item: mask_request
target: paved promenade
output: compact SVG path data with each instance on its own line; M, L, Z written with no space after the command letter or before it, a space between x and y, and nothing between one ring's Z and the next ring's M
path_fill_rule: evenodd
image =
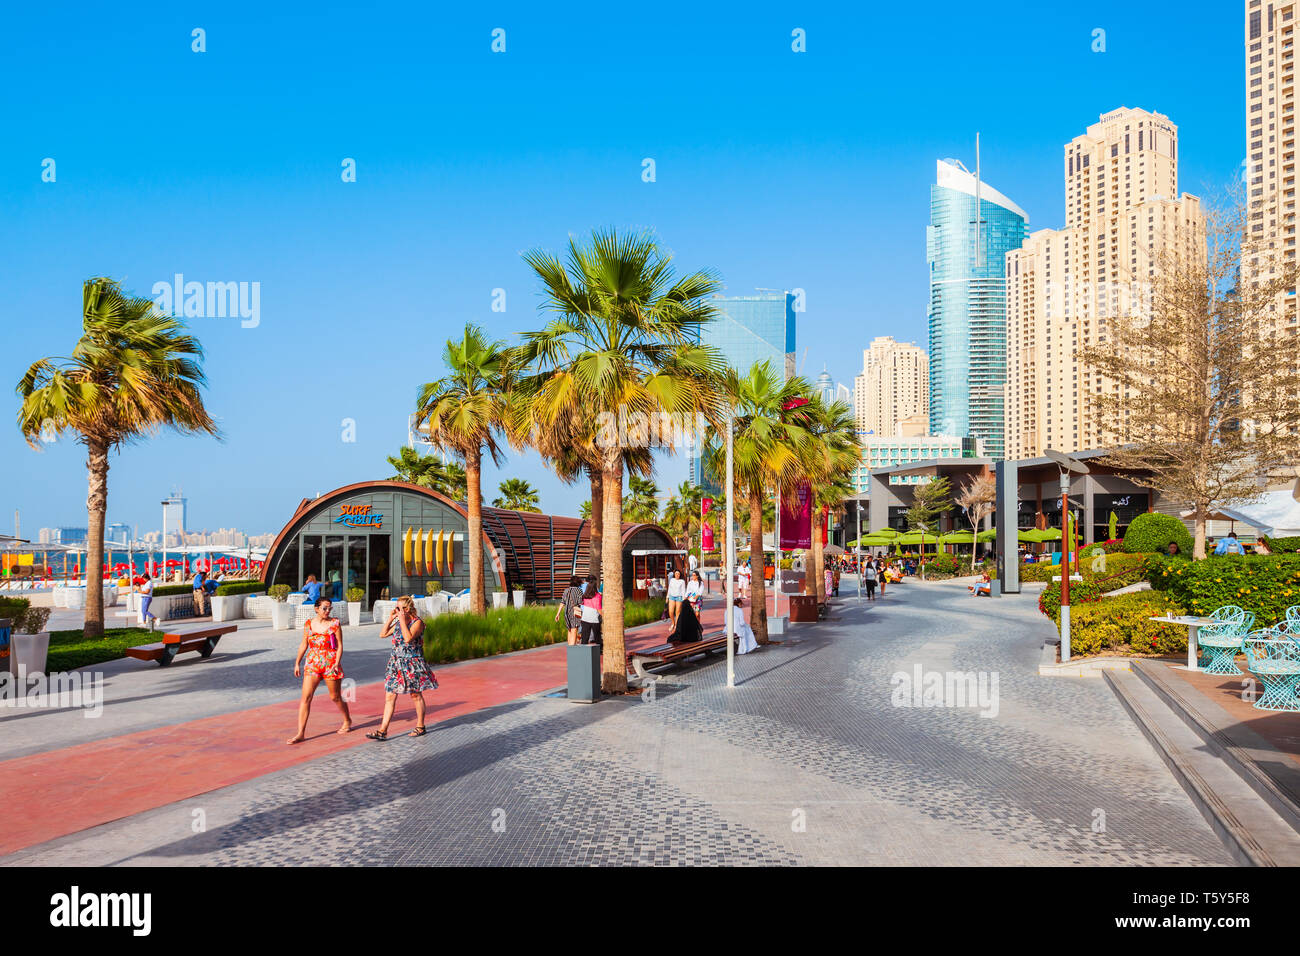
M271 632L241 636L258 644L193 667L116 674L103 720L120 711L96 742L101 757L124 745L124 731L163 727L167 766L187 747L197 752L179 784L165 769L137 788L108 759L99 778L63 781L63 834L0 857L2 864L208 865L237 863L622 864L949 864L1176 865L1229 863L1227 853L1102 681L1038 678L1039 646L1051 629L1030 596L971 599L962 582L891 585L884 600L859 607L853 596L841 597L829 622L797 626L786 642L737 659L738 688L727 690L722 660L668 672L653 696L581 705L535 694L562 681L562 647L438 669L443 688L431 695L431 734L419 740L398 736L383 744L332 735L338 716L321 696L313 713L314 738L299 748L282 747L292 722L293 685L282 673L293 648L265 650ZM895 706L924 700L899 693L890 678L921 673L975 672L997 677L996 714L968 706ZM3 734L12 762L0 762L0 789L24 760L38 759L45 774L79 753L60 747L101 722L66 713L23 716L51 730L19 745ZM344 662L350 675L369 681L382 671L384 648L356 631ZM70 817L73 803L100 804L131 787L149 796L104 822ZM471 696L472 668L510 667L510 679L487 678ZM243 778L201 781L207 755ZM377 712L365 684L358 690L358 727ZM128 741L140 763L147 764L147 745ZM29 800L40 774L28 773L22 787ZM277 675L272 690L258 675L262 666ZM223 684L236 705L220 709ZM5 806L23 795L4 791Z

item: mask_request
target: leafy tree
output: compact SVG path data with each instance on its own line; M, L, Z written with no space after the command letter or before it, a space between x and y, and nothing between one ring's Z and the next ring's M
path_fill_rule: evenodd
M540 513L539 500L539 494L525 479L511 478L501 482L499 486L500 496L492 502L495 507L523 512Z
M109 454L120 447L151 436L164 426L189 434L217 435L219 430L204 405L200 392L205 383L201 346L177 318L162 314L151 299L130 296L114 280L100 276L83 282L82 334L68 358L46 357L30 365L15 389L21 399L17 425L32 448L71 430L87 451L88 494L87 587L83 634L90 640L104 637L103 593L98 584L103 574L103 547L108 488Z
M945 477L937 477L928 482L915 486L913 505L906 511L906 519L909 530L922 532L924 534L937 536L939 532L939 522L942 515L951 509L952 503L952 491L950 481Z

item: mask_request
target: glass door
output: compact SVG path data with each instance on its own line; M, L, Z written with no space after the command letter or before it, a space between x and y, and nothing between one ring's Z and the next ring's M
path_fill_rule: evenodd
M348 536L346 541L347 571L345 583L345 598L347 589L354 587L367 588L367 536Z
M372 607L374 601L391 599L391 579L389 559L390 553L390 534L370 534L369 539L369 561L367 575L367 603Z
M322 595L328 597L336 604L343 600L343 586L345 569L344 556L344 535L329 535L325 537L324 562L324 571Z

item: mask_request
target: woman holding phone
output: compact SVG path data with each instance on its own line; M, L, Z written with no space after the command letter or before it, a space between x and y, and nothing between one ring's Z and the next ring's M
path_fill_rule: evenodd
M424 658L422 638L424 627L411 597L403 595L398 601L387 617L381 637L391 637L393 650L387 665L385 680L385 707L380 729L365 736L371 740L386 741L398 694L405 693L410 694L416 711L417 725L407 736L418 737L426 734L424 690L437 690L438 682Z
M325 682L330 698L338 707L343 717L343 723L337 732L343 734L350 732L352 728L348 705L341 697L340 686L344 676L341 666L342 634L340 622L331 616L332 602L327 598L320 598L315 603L315 616L304 625L303 635L294 663L294 677L302 677L302 694L300 702L297 734L286 742L291 745L303 741L314 694L321 681Z

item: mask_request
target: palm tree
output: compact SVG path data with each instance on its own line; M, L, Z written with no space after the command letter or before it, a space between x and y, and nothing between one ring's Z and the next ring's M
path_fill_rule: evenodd
M771 362L763 361L742 374L730 368L726 371L723 381L725 400L734 409L733 470L738 502L743 496L748 510L752 583L751 626L759 643L768 643L763 542L764 502L779 485L786 495L793 494L796 482L802 475L803 444L808 440L807 417L802 408L787 411L788 407L811 390L807 381L799 376L786 379L772 369ZM721 439L713 429L708 446L709 466L715 474L725 474L725 430Z
M417 398L416 427L425 431L431 444L459 456L463 460L467 483L468 539L467 543L472 612L481 616L486 613L482 528L481 466L485 451L498 466L502 460L499 438L506 421L511 380L505 342L488 340L482 328L468 323L460 340L448 340L442 356L449 375L421 386Z
M625 521L637 523L656 523L659 518L659 506L658 502L659 490L655 482L649 478L632 475L629 479L629 496L623 500L623 517Z
M581 503L579 511L580 512L579 516L583 519L588 521L592 520L593 511L592 502L591 500L586 500Z
M809 439L804 446L803 470L813 492L813 518L811 558L813 587L809 590L821 600L829 595L824 595L824 554L822 540L823 529L831 510L841 510L844 498L853 493L849 478L860 461L861 449L855 437L856 425L852 409L843 401L825 402L819 393L813 393L807 406L802 409L807 415Z
M680 544L688 549L699 533L702 522L701 509L703 500L706 496L703 488L689 481L683 481L675 494L665 502L661 522Z
M715 276L703 271L676 279L670 260L649 233L624 234L596 231L586 246L570 240L566 262L536 249L523 257L544 283L545 308L557 314L542 330L528 334L520 350L523 362L533 369L531 417L547 429L574 407L588 408L597 418L596 458L603 476L602 500L603 638L603 687L610 692L625 690L623 561L621 527L623 486L630 444L614 424L634 416L667 414L716 418L719 398L715 383L723 364L716 350L699 344L699 328L715 314L708 298L721 288Z
M98 276L83 283L83 333L69 358L44 358L31 365L15 389L22 400L17 423L30 446L70 430L87 449L88 495L87 586L83 635L89 639L102 639L104 629L102 588L104 532L110 452L122 445L153 435L164 425L184 433L218 435L218 428L206 409L200 393L205 384L201 347L180 321L159 311L152 300L124 294L116 280Z
M525 480L516 478L511 478L500 482L499 489L501 496L492 501L495 507L524 512L540 513L538 492Z
M420 454L409 447L403 446L397 456L388 456L387 461L395 472L391 480L403 481L429 488L456 500L464 500L466 493L466 477L464 467L455 461L445 462L438 456Z

